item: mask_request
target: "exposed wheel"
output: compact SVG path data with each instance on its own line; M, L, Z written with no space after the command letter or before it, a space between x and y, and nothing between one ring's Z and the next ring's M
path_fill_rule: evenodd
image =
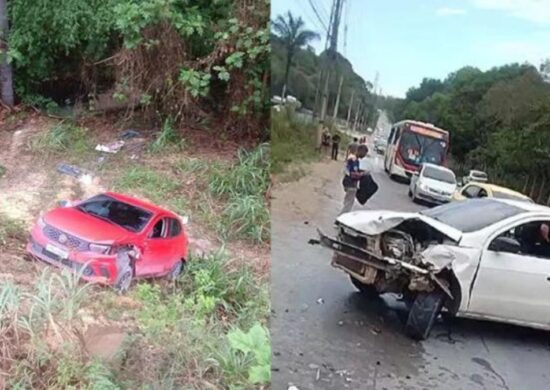
M176 262L167 276L169 280L173 281L177 279L182 272L184 268L184 262L180 260L181 261Z
M124 272L120 275L115 283L114 287L116 291L122 294L128 291L131 285L133 279L133 275L132 271L129 269L124 271L122 271Z
M410 309L405 327L406 334L417 340L424 340L428 338L437 317L441 311L445 297L443 292L439 290L436 290L430 293L418 293Z
M379 294L375 287L372 285L366 284L358 280L352 276L350 274L350 279L353 284L364 296L369 297L375 297L379 296Z

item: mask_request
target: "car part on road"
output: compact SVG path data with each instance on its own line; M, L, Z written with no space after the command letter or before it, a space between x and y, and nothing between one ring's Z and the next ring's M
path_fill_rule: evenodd
M379 296L379 294L375 286L363 283L351 275L350 274L350 278L353 285L360 291L363 296L370 298L374 298Z
M418 293L410 309L405 327L405 332L411 337L418 340L424 340L428 338L436 319L440 313L444 303L445 297L444 293L439 290L435 290L429 293L423 292Z

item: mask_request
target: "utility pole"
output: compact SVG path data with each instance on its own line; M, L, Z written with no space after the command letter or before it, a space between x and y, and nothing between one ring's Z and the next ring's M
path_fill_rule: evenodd
M338 91L334 108L333 115L333 120L336 121L337 117L340 100L341 95L341 91L344 78L343 75L341 75L339 84Z
M357 110L355 114L355 118L353 128L352 130L355 132L357 126L360 110L361 112L361 102L358 102L358 105Z
M352 92L349 105L348 107L348 111L347 115L346 124L347 128L349 128L350 119L352 107L353 106L353 102L355 91L356 90L352 90Z

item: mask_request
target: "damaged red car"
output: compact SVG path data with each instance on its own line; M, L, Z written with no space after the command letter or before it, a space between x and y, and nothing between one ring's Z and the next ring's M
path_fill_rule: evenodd
M129 288L133 279L138 278L167 277L175 280L185 267L188 249L188 239L183 227L183 222L179 216L162 208L135 198L112 192L108 192L73 204L66 204L46 213L38 219L30 234L27 250L32 256L48 263L69 269L80 274L84 280L113 285L116 290L123 292Z

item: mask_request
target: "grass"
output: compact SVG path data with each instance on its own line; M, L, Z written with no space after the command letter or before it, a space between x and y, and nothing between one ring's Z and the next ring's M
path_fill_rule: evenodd
M266 284L258 283L249 265L232 261L223 250L208 257L190 259L188 268L178 281L170 283L141 282L130 291L130 298L142 303L129 311L130 327L133 331L121 346L116 359L103 361L88 355L82 348L82 315L94 305L104 307L103 302L110 304L109 310L121 310L111 305L117 299L113 292L104 290L97 294L91 285L78 283L78 276L64 272L60 275L47 269L38 279L31 291L24 292L9 282L0 286L0 365L7 389L113 389L136 388L238 388L247 389L269 384L271 349L265 322L270 310Z
M82 156L90 153L92 149L89 139L88 130L71 122L63 121L51 126L49 130L31 141L31 150L41 152L45 151L55 153L62 153L65 155Z
M5 174L6 172L6 168L2 165L0 163L0 178L2 178Z
M171 118L167 118L164 122L161 130L158 134L156 138L150 147L151 152L155 153L164 152L171 149L181 150L184 146L184 142L182 138L178 135L173 125L173 121Z
M0 243L3 246L7 246L11 242L23 242L26 237L26 233L25 228L22 222L18 220L14 219L0 213Z
M316 150L316 125L299 119L293 111L289 109L282 109L280 112L272 111L271 143L272 145L272 172L277 174L282 173L291 165L297 163L303 163L317 160L321 157Z

